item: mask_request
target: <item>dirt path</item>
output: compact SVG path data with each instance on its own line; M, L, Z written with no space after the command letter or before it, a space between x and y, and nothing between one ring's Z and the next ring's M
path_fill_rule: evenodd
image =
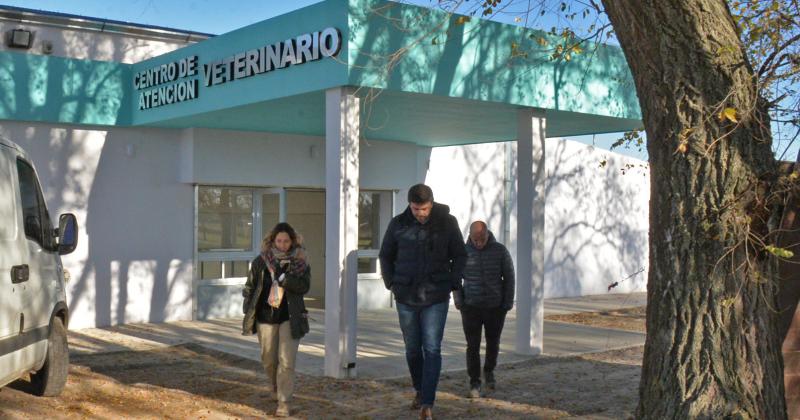
M598 327L611 328L641 332L646 332L645 323L646 307L637 307L597 312L582 312L571 314L546 316L545 319L555 321L567 322Z
M59 398L38 398L26 393L26 382L20 381L0 391L0 418L16 419L39 418L159 418L176 419L259 418L268 417L275 409L274 397L267 389L265 376L257 362L209 350L190 344L143 352L123 352L77 357L73 359L70 378L64 393ZM466 374L462 372L444 374L441 381L435 412L438 418L568 418L578 416L615 419L628 417L635 406L642 348L633 348L583 357L547 358L498 367L496 372L499 388L494 394L478 400L465 399ZM363 380L338 380L298 375L295 408L297 418L412 418L416 414L407 408L411 396L410 385L406 380L369 381Z
M27 393L27 382L21 380L0 390L0 419L58 418L75 419L141 418L150 419L213 419L269 417L275 410L274 396L268 389L260 363L191 344L147 351L130 351L73 357L67 387L59 398L38 398ZM441 378L435 411L436 418L499 418L551 419L574 418L610 419L629 418L635 407L642 355L641 347L574 357L543 357L529 361L499 366L496 371L498 390L478 400L465 398L467 377L465 372L445 373ZM416 413L407 408L412 394L409 380L336 380L298 374L294 407L296 418L371 419L415 418ZM640 307L628 310L547 317L561 321L640 331L644 329L644 312Z

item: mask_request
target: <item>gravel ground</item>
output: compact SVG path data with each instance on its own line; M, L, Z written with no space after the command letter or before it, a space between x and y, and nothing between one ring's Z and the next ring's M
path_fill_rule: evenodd
M39 398L27 393L28 381L20 380L0 390L0 419L51 418L80 419L89 418L216 419L269 417L276 408L275 396L268 389L266 377L259 363L192 344L186 344L153 350L96 354L73 357L67 386L61 396L54 398ZM478 399L466 399L467 379L465 371L444 373L441 379L434 413L436 418L499 418L551 419L574 418L610 419L629 418L635 408L642 356L642 346L626 349L573 357L543 357L519 363L501 365L495 370L499 389ZM412 394L409 380L338 380L297 374L294 408L294 418L387 419L417 417L408 407ZM644 316L642 309L604 313L568 315L562 321L641 331Z

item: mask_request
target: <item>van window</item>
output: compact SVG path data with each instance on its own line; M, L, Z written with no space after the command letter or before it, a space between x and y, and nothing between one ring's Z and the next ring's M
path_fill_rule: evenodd
M17 235L16 199L15 201L16 194L13 187L12 166L4 151L0 149L0 241L12 240L16 239Z
M17 159L17 166L21 202L23 213L24 228L26 236L41 245L44 249L52 251L56 249L55 239L52 233L52 227L39 184L32 166L23 160Z

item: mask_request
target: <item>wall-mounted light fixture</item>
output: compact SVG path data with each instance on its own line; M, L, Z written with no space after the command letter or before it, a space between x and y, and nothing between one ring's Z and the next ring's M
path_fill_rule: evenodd
M14 48L19 48L28 49L31 47L33 39L33 35L31 31L22 29L14 29L10 31L8 39L8 46Z

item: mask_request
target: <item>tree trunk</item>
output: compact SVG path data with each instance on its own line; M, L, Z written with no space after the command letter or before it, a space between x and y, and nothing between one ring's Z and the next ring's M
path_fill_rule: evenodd
M631 69L637 89L647 135L651 177L647 334L637 418L711 418L786 419L783 391L782 362L776 320L776 283L775 262L756 238L764 238L776 214L767 204L777 169L771 149L769 119L726 3L722 0L602 0ZM720 112L729 106L738 112L720 120Z

